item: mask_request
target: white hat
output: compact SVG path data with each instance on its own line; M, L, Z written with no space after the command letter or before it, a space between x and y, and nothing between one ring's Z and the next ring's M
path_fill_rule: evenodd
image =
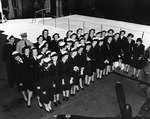
M45 40L43 40L41 44L39 45L39 49L40 48L46 43L48 42Z
M56 56L57 56L57 53L55 52L51 52L51 57Z
M15 51L11 54L14 55L19 54L19 52L17 51Z
M50 58L46 57L46 59L45 57L43 61L46 63L48 63L50 60Z
M65 42L60 42L59 45L61 47L65 45Z
M61 55L65 55L68 54L68 53L69 52L65 51L60 52L63 54Z
M52 51L48 50L46 51L46 55L50 54L51 52Z
M41 54L37 56L37 59L40 59L44 56Z

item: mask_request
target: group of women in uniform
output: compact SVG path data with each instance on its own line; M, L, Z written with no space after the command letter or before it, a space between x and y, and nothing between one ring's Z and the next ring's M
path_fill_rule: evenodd
M133 39L134 35L130 33L125 37L126 32L123 30L118 33L114 33L114 29L110 29L107 31L95 32L95 29L90 29L88 33L83 34L81 27L74 32L74 34L72 30L67 31L65 38L60 38L59 34L55 33L52 37L49 34L47 29L44 29L41 35L37 38L37 42L34 43L34 47L26 46L22 49L22 54L16 51L12 51L13 66L16 68L13 68L14 75L13 75L19 90L22 94L29 108L31 105L31 99L34 93L37 98L39 107L44 108L48 112L53 112L52 105L52 101L56 107L57 106L62 104L60 94L62 94L62 101L68 101L70 96L75 96L79 90L84 90L85 85L87 87L93 82L97 79L102 79L102 76L108 76L115 68L119 68L123 65L115 65L118 64L124 64L123 71L128 74L130 66L132 66L134 70L132 76L137 78L142 67L143 58L144 52L144 46L140 37L135 42Z

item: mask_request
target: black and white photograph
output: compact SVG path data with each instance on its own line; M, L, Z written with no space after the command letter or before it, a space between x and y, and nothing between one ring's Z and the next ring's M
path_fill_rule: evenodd
M150 0L0 0L0 119L150 119Z

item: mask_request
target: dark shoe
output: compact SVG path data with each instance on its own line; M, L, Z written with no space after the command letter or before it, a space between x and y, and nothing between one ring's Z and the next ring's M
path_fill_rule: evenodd
M84 88L81 88L81 90L84 90Z
M79 92L79 90L76 91Z
M135 80L138 80L138 77L135 77Z
M132 73L132 77L135 77L134 73L133 75Z
M57 102L60 106L62 104L60 100L57 101Z
M94 83L94 81L90 81L93 83Z
M58 106L57 102L54 102L54 106L57 107Z
M51 108L49 112L51 112L51 113L55 110L52 109Z
M90 84L87 84L86 87L89 87Z
M62 100L65 101L66 99L66 97L64 95Z
M31 105L27 105L28 108L31 108Z
M66 101L69 101L69 97L66 97Z

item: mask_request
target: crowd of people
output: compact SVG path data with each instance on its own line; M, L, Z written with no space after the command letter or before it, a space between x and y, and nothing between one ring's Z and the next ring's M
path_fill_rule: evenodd
M134 36L131 32L126 35L126 31L122 30L116 34L112 28L107 31L96 32L95 29L90 29L88 33L84 33L81 27L74 32L71 30L67 31L65 38L60 38L59 33L56 33L51 37L48 30L44 29L42 33L37 38L37 42L33 43L27 39L27 33L22 33L21 36L22 39L15 44L15 40L14 36L10 36L8 43L4 46L2 58L6 62L7 66L8 81L12 88L16 83L19 92L23 95L24 100L27 102L27 106L31 108L31 100L34 94L37 98L39 107L42 108L42 107L48 112L53 112L52 103L56 106L63 104L59 95L62 94L62 101L68 101L70 96L75 96L79 90L83 90L96 80L101 80L103 76L107 76L117 68L122 70L124 73L128 73L131 66L133 70L132 78L138 78L140 71L143 67L143 62L145 47L142 43L142 39L140 38L133 40Z

